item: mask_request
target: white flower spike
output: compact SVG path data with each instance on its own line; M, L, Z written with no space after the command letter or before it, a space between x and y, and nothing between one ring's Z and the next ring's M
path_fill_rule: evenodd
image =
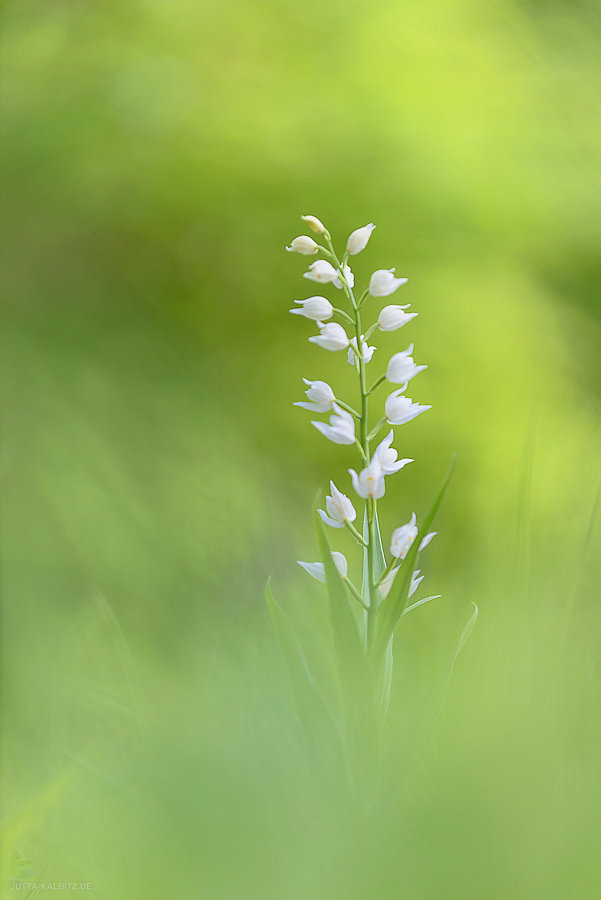
M376 349L376 346L369 346L365 340L363 335L361 335L361 348L363 360L366 364L370 362ZM355 337L350 340L350 344L347 357L347 360L350 365L354 365L357 360L357 338Z
M372 222L350 232L345 246L337 248L327 227L314 215L301 216L308 233L294 239L287 250L309 255L319 253L307 266L302 276L312 282L311 289L326 292L325 285L335 285L339 303L320 294L296 300L290 313L316 322L309 341L328 351L346 351L343 358L354 368L355 398L339 394L325 381L303 379L305 396L295 404L323 421L312 420L311 425L332 443L351 446L349 457L361 460L357 469L349 468L353 497L345 496L332 480L317 518L320 561L314 562L297 561L312 578L328 583L332 574L339 586L338 596L330 596L330 604L343 607L349 602L348 628L356 629L356 635L349 636L371 670L372 658L378 679L367 678L365 701L370 707L370 721L378 731L383 730L391 681L389 649L400 617L434 598L405 601L417 594L423 579L417 560L421 551L428 547L437 532L420 533L415 513L390 535L390 550L382 548L379 516L381 499L386 493L388 477L404 469L413 459L398 457L393 426L407 423L432 406L420 404L405 395L409 382L427 367L413 360L413 345L383 360L383 371L368 379L367 366L372 360L378 333L393 332L409 324L418 314L409 310L410 304L394 304L391 298L382 300L363 327L363 305L370 293L374 298L387 298L408 280L395 275L395 269L366 270L368 284L361 284L355 297L355 277L349 263L355 267L355 256L367 248L375 226ZM324 527L350 531L363 563L357 584L347 576L347 559L342 553L328 550ZM350 613L353 602L362 609L361 618ZM374 393L382 384L390 385L381 398ZM356 702L356 691L344 699ZM401 610L392 602L401 600ZM473 625L477 609L469 621Z
M388 296L397 290L397 288L409 281L407 278L397 278L394 276L395 268L387 270L384 269L375 271L370 278L369 287L369 293L373 296L379 297Z
M355 441L355 424L353 416L334 403L333 406L333 413L330 418L330 424L325 423L313 420L311 424L327 438L333 442L339 444L353 444Z
M326 497L326 507L327 513L319 508L318 512L325 524L335 528L343 528L346 522L353 522L356 518L356 512L352 503L348 497L338 490L331 480L330 485L331 495Z
M310 227L312 231L318 234L322 234L325 233L326 229L322 222L316 217L312 215L301 215L301 219Z
M414 512L409 522L395 530L392 535L390 550L392 556L401 560L405 558L410 548L418 533L418 529L416 523L416 516Z
M392 305L384 307L381 311L378 317L378 326L381 331L391 331L396 330L406 324L412 319L418 315L417 313L407 313L404 311L410 304L404 306Z
M344 286L344 281L351 290L354 286L354 275L349 265L344 265L342 272L342 278L338 272L337 276L333 281L334 286L339 289L342 289Z
M321 582L326 582L325 567L323 563L319 562L310 563L310 562L297 561L300 566L308 572L312 577ZM337 551L332 551L331 554L334 562L342 578L346 577L348 569L348 564L344 555Z
M333 306L327 299L321 296L314 296L304 300L295 300L294 302L302 306L300 309L290 309L289 312L296 315L300 315L315 321L327 320L333 316Z
M322 259L318 259L309 266L309 270L303 274L303 277L316 282L323 283L329 283L334 282L338 275L337 271L330 263Z
M292 240L290 246L286 247L286 250L290 252L296 252L305 255L312 255L318 252L319 247L315 241L310 237L306 235L296 237Z
M387 368L386 379L393 383L407 385L409 381L422 371L426 369L426 365L417 366L411 354L413 351L413 343L406 350L395 354L391 358Z
M414 461L413 459L405 458L399 460L397 451L392 448L391 445L394 435L393 429L391 430L385 439L379 444L374 453L374 459L376 457L384 475L394 474L408 464Z
M358 475L354 469L348 469L351 476L353 487L357 494L361 497L367 499L367 498L380 499L385 494L385 478L378 460L374 457L371 461L368 467L364 468Z
M322 324L321 322L316 322L320 330L320 335L313 336L309 337L308 341L316 344L324 349L331 351L337 351L346 349L349 345L349 339L343 327L337 323Z
M365 249L373 231L376 226L372 223L371 223L352 232L347 241L347 251L351 256L358 253Z
M385 412L387 422L392 425L399 425L407 423L423 412L432 408L431 405L421 405L404 396L402 388L389 395L385 402Z

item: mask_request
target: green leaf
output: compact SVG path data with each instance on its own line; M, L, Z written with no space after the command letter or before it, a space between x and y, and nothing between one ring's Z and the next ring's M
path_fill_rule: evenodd
M339 743L338 731L311 672L304 653L291 623L275 599L271 590L269 579L265 587L265 599L277 635L283 649L290 674L294 701L298 715L309 739L313 739L317 732L335 736L335 742Z
M413 610L421 606L426 604L432 600L438 599L443 595L431 595L416 602L405 608L402 614L403 617Z
M375 546L375 570L376 582L380 578L386 567L386 562L384 554L378 520L377 509L374 515L375 533L376 537Z
M458 642L454 655L453 662L455 661L467 642L475 626L478 617L479 611L477 604L472 601L474 609L463 629Z
M398 620L403 614L407 604L412 575L416 567L421 542L430 529L446 493L455 468L456 457L455 453L451 459L448 472L436 497L405 559L388 595L381 605L378 618L377 634L374 649L377 656L384 652Z
M328 592L330 617L334 633L335 645L341 670L349 687L357 682L363 656L356 619L350 606L345 585L331 555L331 550L323 522L315 508L314 517L317 542L321 558L324 565Z

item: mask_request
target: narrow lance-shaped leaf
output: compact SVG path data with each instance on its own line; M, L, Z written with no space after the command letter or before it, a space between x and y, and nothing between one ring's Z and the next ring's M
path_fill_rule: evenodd
M383 653L398 621L406 608L413 571L416 567L421 542L430 529L447 491L455 466L457 456L453 455L448 472L428 514L425 518L416 538L402 564L402 569L395 581L388 595L381 605L378 621L378 629L374 649L377 656Z
M290 674L294 702L299 718L310 740L317 733L327 733L337 745L340 740L338 731L310 670L304 653L291 623L275 599L268 581L265 587L265 597L269 613L284 653Z
M315 509L314 518L317 542L321 558L324 565L329 601L330 616L335 638L336 649L341 667L348 684L356 683L363 655L356 621L350 606L345 586L341 576L332 558L331 550L322 520Z

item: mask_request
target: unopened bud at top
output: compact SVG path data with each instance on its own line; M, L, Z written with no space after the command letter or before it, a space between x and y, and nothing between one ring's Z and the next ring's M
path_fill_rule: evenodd
M370 238L372 232L376 226L372 223L367 225L353 231L350 235L347 242L347 252L352 255L356 254L365 249Z
M311 228L311 230L318 234L322 234L325 233L326 229L323 223L316 217L312 215L301 215L301 219Z
M290 246L286 247L286 250L290 252L296 252L305 255L312 255L318 252L319 247L312 238L306 235L302 235L292 239Z

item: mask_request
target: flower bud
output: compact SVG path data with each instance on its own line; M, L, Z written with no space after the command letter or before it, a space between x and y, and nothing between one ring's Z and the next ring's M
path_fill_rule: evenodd
M320 509L317 511L326 525L337 528L342 528L346 522L351 522L355 520L357 515L353 505L349 498L337 489L333 482L330 481L331 496L326 496L326 507L327 513Z
M325 567L322 562L308 563L310 562L297 561L299 565L315 579L322 582L326 581ZM347 577L348 565L347 560L343 554L337 551L331 551L332 558L342 578Z
M321 296L314 296L304 300L295 300L294 302L301 305L302 309L290 309L289 312L293 314L304 316L315 321L326 320L332 317L333 313L333 306L327 299Z
M403 311L411 304L407 304L406 306L392 305L387 306L382 309L378 317L378 326L381 331L392 331L401 327L419 314L415 313L407 313Z
M409 522L395 530L392 535L391 540L390 552L393 557L401 559L405 558L410 548L418 533L418 529L416 523L416 516L414 512Z
M409 398L402 395L403 389L399 389L388 396L385 402L385 410L386 418L389 424L396 425L404 424L412 420L419 414L432 408L430 405L422 405L415 403Z
M337 323L332 323L324 324L317 322L320 329L320 335L309 337L308 341L314 343L329 351L337 351L346 349L349 345L349 339L343 327Z
M334 282L338 275L337 271L330 263L320 258L310 265L308 272L303 273L304 278L321 283L329 283Z
M355 230L350 235L347 242L347 252L352 255L356 254L364 250L370 238L372 232L376 226L372 223Z
M408 278L395 278L393 273L396 270L393 268L388 270L378 270L373 273L370 279L369 288L369 293L373 296L387 296L393 293L398 287L407 282Z
M355 424L353 416L334 403L333 408L334 412L330 417L330 424L312 420L311 424L327 438L335 443L344 445L353 444L355 441Z
M422 569L417 569L413 571L411 580L408 592L408 598L411 598L416 591L420 584L423 580L424 576L420 574Z
M368 346L367 342L364 339L364 335L361 335L361 353L365 364L370 362L376 349L376 346ZM350 344L347 357L347 360L350 365L354 365L358 357L357 352L357 338L355 337L350 340Z
M349 265L348 264L343 267L342 276L337 273L337 277L333 281L334 286L339 289L342 289L345 282L348 287L352 289L354 286L354 275Z
M397 451L391 446L394 435L392 428L387 436L378 446L374 452L373 457L377 459L384 475L388 475L393 474L405 467L408 464L414 461L413 459L405 458L399 460Z
M386 379L393 383L406 385L410 380L427 367L427 365L417 366L411 354L413 351L413 343L406 350L395 354L391 358L387 368Z
M354 489L359 496L366 499L369 498L379 499L385 494L385 483L384 474L378 460L374 455L369 465L358 474L353 469L349 469Z
M322 381L311 381L303 378L304 383L310 387L306 392L307 399L312 402L300 401L296 402L292 405L301 407L313 412L323 413L332 409L335 400L335 396L331 387L326 383Z
M319 247L313 239L306 235L302 235L293 239L290 246L286 247L286 250L290 252L296 252L305 255L312 255L318 252Z
M321 234L325 233L326 229L322 222L316 217L312 215L301 215L301 219L317 234Z

